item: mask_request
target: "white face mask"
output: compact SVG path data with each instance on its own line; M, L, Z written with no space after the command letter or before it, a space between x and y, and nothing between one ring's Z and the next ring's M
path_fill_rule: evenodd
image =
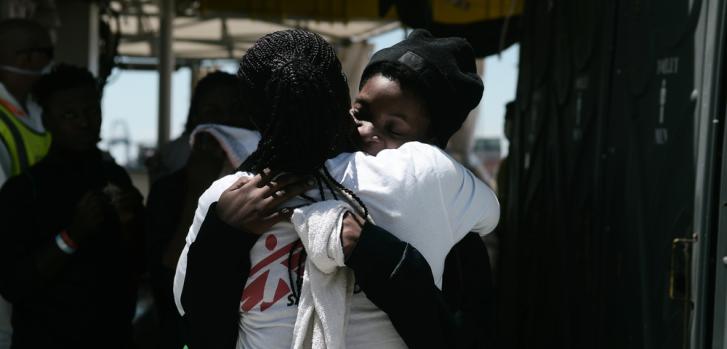
M39 76L50 73L54 64L52 61L40 70L29 70L7 65L0 65L0 69L10 72L22 75L33 76Z

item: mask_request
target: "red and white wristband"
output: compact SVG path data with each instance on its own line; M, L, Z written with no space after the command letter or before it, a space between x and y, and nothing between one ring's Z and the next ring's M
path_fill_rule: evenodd
M59 249L65 253L69 255L75 253L79 246L71 239L66 230L62 230L59 234L57 234L55 238L55 242Z

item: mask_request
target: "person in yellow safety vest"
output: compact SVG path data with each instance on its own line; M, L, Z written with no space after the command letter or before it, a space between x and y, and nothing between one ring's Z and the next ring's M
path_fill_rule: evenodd
M53 57L53 47L48 31L36 22L25 19L10 19L0 22L0 83L0 186L10 177L18 174L41 159L47 153L50 143L50 135L44 130L41 119L41 108L29 97L32 86L50 65Z
M0 138L6 147L10 160L10 172L5 174L9 177L17 175L44 157L49 148L50 142L50 135L45 132L39 132L27 126L17 117L18 113L14 113L5 107L5 100L0 100Z
M32 86L50 66L53 56L53 46L48 31L36 22L25 19L10 19L0 21L0 187L9 177L19 174L46 155L50 145L50 135L44 130L41 118L41 108L29 97ZM11 305L0 296L0 349L9 349L11 345L12 331L11 320Z

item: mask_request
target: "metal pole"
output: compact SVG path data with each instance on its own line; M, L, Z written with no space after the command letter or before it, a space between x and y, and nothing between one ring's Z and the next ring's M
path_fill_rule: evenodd
M58 6L55 20L50 19L44 24L53 28L54 41L58 44L55 50L55 59L60 62L68 63L88 68L94 75L98 75L99 45L99 9L97 3L83 0L69 0Z
M175 61L172 45L173 41L173 23L175 15L174 0L160 0L160 10L159 47L159 105L157 146L159 147L169 141L170 135L172 77Z

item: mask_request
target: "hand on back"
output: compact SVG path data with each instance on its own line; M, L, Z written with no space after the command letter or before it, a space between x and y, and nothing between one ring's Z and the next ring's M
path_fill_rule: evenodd
M219 218L228 225L253 234L260 235L270 229L274 224L289 220L293 210L288 208L278 209L281 204L305 192L314 186L310 178L288 174L283 174L279 176L272 176L268 170L251 178L244 177L239 179L222 194L216 206L216 212Z
M365 220L355 213L350 211L347 211L342 222L341 231L341 242L344 254L346 258L350 256L351 253L357 244L360 237L363 226L365 224Z

